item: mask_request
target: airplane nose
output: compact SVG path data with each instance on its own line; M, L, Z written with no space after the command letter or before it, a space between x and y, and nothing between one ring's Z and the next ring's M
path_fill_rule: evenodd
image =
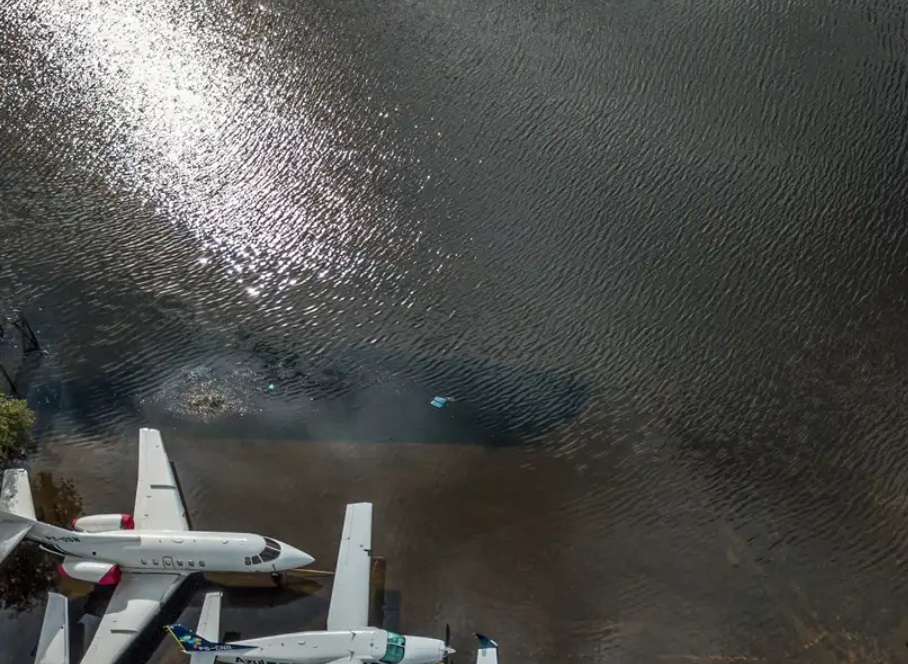
M445 656L450 655L456 653L455 649L449 646L447 646L443 648L444 657Z
M314 562L314 558L308 554L300 550L293 548L289 548L288 553L288 563L290 564L291 568L304 567Z

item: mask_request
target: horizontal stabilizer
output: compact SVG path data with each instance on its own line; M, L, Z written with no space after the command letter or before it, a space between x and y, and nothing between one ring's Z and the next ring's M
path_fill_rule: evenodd
M37 522L27 471L23 469L9 469L4 472L2 486L0 490L0 513L7 513L33 522Z
M476 664L498 664L498 644L487 637L477 633L478 645L476 660Z
M44 617L35 659L35 664L69 664L69 628L68 605L67 599L62 595L50 592L48 596L48 602Z
M0 564L24 538L32 527L32 524L20 522L4 522L4 517L0 514Z
M23 469L9 469L4 472L2 486L0 490L0 563L6 558L37 522L27 472Z

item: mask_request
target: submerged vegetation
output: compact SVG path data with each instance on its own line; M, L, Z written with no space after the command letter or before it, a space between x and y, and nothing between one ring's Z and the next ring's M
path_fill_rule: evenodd
M31 437L31 429L35 421L35 414L28 406L26 400L4 399L0 396L0 464L23 453L29 444Z

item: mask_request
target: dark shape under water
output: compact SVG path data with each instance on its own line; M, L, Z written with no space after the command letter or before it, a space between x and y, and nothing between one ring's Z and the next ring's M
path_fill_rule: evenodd
M100 435L113 414L159 427L180 426L196 435L283 439L470 444L501 446L532 443L548 432L571 422L580 414L588 396L588 388L579 375L471 357L465 353L441 356L373 347L344 347L339 344L317 353L307 352L315 345L310 341L271 340L261 336L239 348L222 343L191 353L197 359L187 362L172 357L153 366L125 366L114 373L81 370L78 376L61 383L38 380L30 395L35 408L51 415L65 413L87 433ZM430 400L438 393L450 398L443 409L433 408Z

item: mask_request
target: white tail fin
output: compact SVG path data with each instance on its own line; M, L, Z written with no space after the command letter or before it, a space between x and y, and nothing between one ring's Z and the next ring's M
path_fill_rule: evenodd
M45 613L34 664L69 664L69 627L68 604L67 600L64 596L50 592L48 596L48 603Z
M4 472L2 487L0 491L0 512L13 515L33 522L37 522L27 471L23 469L9 469Z

